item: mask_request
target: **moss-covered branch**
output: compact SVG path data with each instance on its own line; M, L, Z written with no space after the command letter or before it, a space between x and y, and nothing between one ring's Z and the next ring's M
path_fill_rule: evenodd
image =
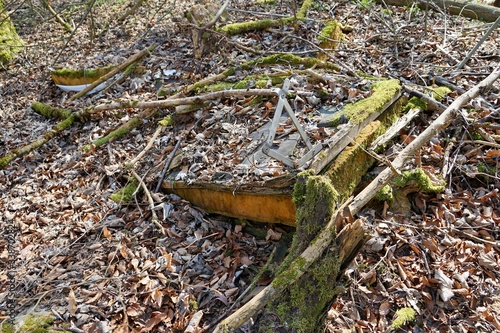
M96 140L89 145L87 145L82 149L87 152L91 147L96 148L103 145L107 143L121 138L127 134L133 129L138 127L143 124L143 120L138 117L134 117L118 128L116 130L112 131L105 136Z
M74 124L76 118L74 114L72 114L57 125L53 126L51 130L47 132L41 137L27 145L14 149L10 151L5 155L0 158L0 169L4 169L8 164L14 160L27 154L35 150L44 145L52 139L57 136L66 129L70 127Z
M118 73L124 70L132 64L137 62L145 56L148 55L156 48L157 44L154 44L133 55L126 60L121 64L117 66L101 77L94 81L88 86L84 89L78 93L72 96L68 101L69 102L74 100L83 96L89 92L100 84L111 78Z
M312 4L313 0L305 0L302 4L301 8L297 11L296 16L274 19L267 19L234 23L226 25L220 28L219 27L219 31L232 36L240 34L246 32L257 30L263 30L275 27L283 26L294 22L297 20L304 20L308 11Z

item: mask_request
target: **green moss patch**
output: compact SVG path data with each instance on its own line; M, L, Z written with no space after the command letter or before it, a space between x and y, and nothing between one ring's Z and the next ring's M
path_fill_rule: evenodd
M342 26L339 22L332 20L326 22L326 26L322 29L318 38L320 42L320 47L325 50L328 49L335 49L343 38ZM326 59L327 57L325 54L321 53L317 55L319 59Z
M369 115L380 110L385 104L401 91L401 87L398 80L393 79L391 80L380 81L375 83L371 86L373 92L371 96L351 104L347 104L342 111L335 114L328 121L332 127L340 124L342 118L345 117L350 122L356 124L362 123Z
M138 189L140 184L139 183L136 178L132 178L128 184L123 188L112 194L111 193L110 199L120 204L127 204L133 200L134 194Z

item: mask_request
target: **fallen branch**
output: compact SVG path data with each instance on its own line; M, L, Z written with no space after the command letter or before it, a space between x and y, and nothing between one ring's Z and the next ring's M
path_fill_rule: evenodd
M306 273L313 263L321 257L325 250L329 248L334 241L332 233L337 223L338 216L343 212L342 208L337 210L326 226L302 253L288 267L286 274L282 273L277 276L274 281L249 302L219 324L214 332L218 333L235 330L253 317L266 305L284 291ZM477 96L494 83L500 76L500 67L498 67L484 80L454 101L432 124L404 149L392 163L394 167L401 169L407 159L414 155L417 150L439 132L448 126L455 117L461 107ZM386 168L347 206L351 214L355 214L370 201L381 188L387 184L395 176L391 168ZM280 283L273 282L278 280Z
M405 148L399 154L393 161L392 164L395 168L400 169L403 167L406 160L414 156L417 151L434 136L441 131L446 128L457 115L461 107L479 95L496 81L500 76L500 65L486 78L477 85L456 99L440 116ZM360 192L349 206L353 214L358 211L372 199L375 193L377 193L383 186L387 185L394 176L393 172L389 169L384 169L361 193Z
M78 93L69 98L67 102L70 102L85 95L87 93L99 85L125 69L132 64L136 62L145 56L149 54L156 48L157 44L154 44L133 55L126 60L126 61L119 65L108 73L97 80Z
M137 0L134 5L117 19L118 22L122 22L129 16L135 13L142 4L143 4L144 0Z
M456 69L461 69L474 54L477 50L488 37L497 27L500 23L500 16L498 16L494 23L488 30L478 43L473 47L462 61L457 65Z
M458 15L478 20L483 20L489 22L494 22L500 15L500 8L497 8L476 2L453 0L427 0L432 4L446 10L448 12L453 15ZM378 3L383 3L387 5L403 6L410 7L414 5L418 6L421 9L425 10L426 8L427 1L421 0L377 0Z
M152 216L152 221L158 229L162 235L165 235L165 231L159 220L154 208L155 204L150 192L143 180L133 169L131 172L134 177L139 181L140 185L143 189L145 193L148 200L148 201Z
M72 29L71 25L64 21L60 15L54 10L49 1L45 0L42 0L41 2L44 7L49 11L64 28L69 32L73 32L73 27Z
M174 106L194 104L199 104L204 101L222 98L252 96L276 96L277 94L276 89L236 89L234 90L226 90L214 92L196 96L180 98L171 98L162 100L142 102L131 100L127 100L98 105L93 108L91 112L94 113L103 111L130 108L139 108L143 109L154 108L164 108ZM288 91L292 94L304 95L309 96L315 94L311 92L301 91ZM178 113L189 113L192 110L184 110Z
M47 132L41 137L27 145L17 148L13 149L6 154L0 158L0 170L5 168L8 164L14 160L27 154L37 149L45 144L58 135L63 131L73 125L77 118L76 114L72 114L57 125L53 126L51 130Z

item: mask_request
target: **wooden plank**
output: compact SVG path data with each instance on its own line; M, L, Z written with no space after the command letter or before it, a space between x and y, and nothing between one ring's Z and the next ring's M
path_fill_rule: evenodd
M275 194L262 194L253 192L232 190L229 188L219 187L219 189L210 188L194 185L187 185L182 182L175 182L171 183L165 182L164 184L170 191L211 213L215 213L236 218L254 220L252 221L271 223L280 223L293 226L295 225L295 207L292 201L292 197L291 193Z
M395 95L383 105L381 109L376 112L371 113L363 122L357 124L351 123L346 124L336 133L332 137L324 153L321 153L316 156L310 166L310 169L314 170L316 174L320 174L342 151L351 142L353 138L357 136L360 131L370 123L376 119L395 102L400 98L401 92Z

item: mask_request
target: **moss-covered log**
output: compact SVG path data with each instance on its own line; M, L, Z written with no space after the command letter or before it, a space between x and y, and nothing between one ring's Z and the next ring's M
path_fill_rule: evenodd
M12 23L5 7L3 0L0 0L0 65L5 66L12 61L15 57L16 53L22 49L23 45L23 41L18 35L13 24Z
M225 25L218 30L231 36L240 34L246 32L257 30L263 30L275 27L283 26L297 21L298 20L304 20L306 16L307 12L311 6L313 2L312 0L304 0L300 8L297 12L295 16L288 17L276 19L267 19L234 23Z
M364 228L362 221L358 220L345 225L337 235L335 224L329 223L337 213L335 208L338 194L327 177L321 176L314 176L310 170L301 174L295 186L294 195L294 201L297 207L297 230L288 256L280 267L277 276L272 283L259 298L248 303L248 308L258 308L259 304L265 303L273 293L281 295L267 305L262 314L257 317L252 331L257 332L277 331L282 332L322 332L324 327L324 318L334 299L344 289L339 280L343 272L363 245L368 239L368 235ZM327 239L335 239L330 251L325 251L317 261L310 261L312 253L306 253L308 249L321 232L323 237L317 240L320 244ZM244 321L245 314L237 313L226 320L222 322L216 332L231 332ZM297 280L297 273L301 275Z

